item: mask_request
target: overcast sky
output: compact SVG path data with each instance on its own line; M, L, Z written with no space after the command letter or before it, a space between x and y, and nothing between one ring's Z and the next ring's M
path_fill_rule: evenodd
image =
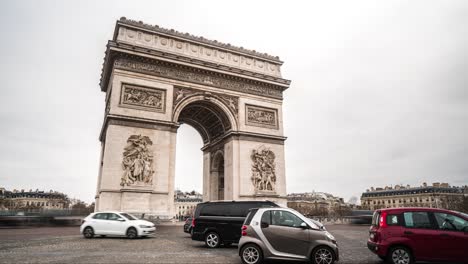
M282 68L283 77L293 81L284 98L284 127L286 137L286 172L288 192L324 191L347 198L358 196L369 187L402 184L419 185L423 182L443 181L455 185L468 185L468 1L250 1L4 1L0 2L0 75L1 79L0 130L0 185L10 189L54 189L89 202L94 199L97 181L100 145L98 138L103 119L104 97L98 86L106 43L112 36L116 20L122 16L279 56L285 62ZM193 128L183 125L178 132L176 186L183 190L202 190L202 139Z

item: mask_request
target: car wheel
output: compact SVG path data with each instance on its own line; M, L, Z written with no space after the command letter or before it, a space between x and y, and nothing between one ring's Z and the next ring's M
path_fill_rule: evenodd
M263 262L263 256L262 251L257 245L251 244L247 244L249 245L244 246L241 251L241 259L244 264L259 264Z
M138 236L137 231L135 228L132 227L128 229L126 233L126 236L130 239L134 239Z
M312 258L311 256L312 263L317 264L331 264L335 262L335 258L334 253L331 248L324 246L320 246L322 247L317 247L312 253Z
M414 262L413 259L412 255L409 249L405 247L395 247L390 250L388 255L387 258L388 262L394 264L410 264Z
M89 239L94 237L94 233L93 228L89 227L86 227L83 232L83 235L84 237Z
M215 248L219 247L220 243L220 238L218 234L214 232L210 232L206 235L205 240L205 244L210 248Z

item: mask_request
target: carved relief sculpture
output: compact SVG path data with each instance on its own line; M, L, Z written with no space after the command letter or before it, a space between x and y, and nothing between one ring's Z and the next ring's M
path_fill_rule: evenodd
M125 106L135 106L139 108L145 108L149 110L160 112L164 112L165 104L165 91L163 90L154 89L137 86L127 84L123 84L122 89L121 104Z
M152 142L147 136L135 135L131 135L127 141L128 145L124 148L122 165L123 163L124 174L121 179L121 186L142 185L151 185L153 177L154 172L153 167L153 156L149 148L152 146Z
M246 124L256 126L270 128L278 129L277 114L277 110L263 107L248 105L246 105Z
M174 105L177 105L180 101L188 96L195 94L206 94L206 92L199 90L189 88L181 87L175 87L174 90L174 97L173 101ZM238 101L239 101L238 97L216 93L211 93L210 91L210 94L215 96L221 99L233 112L237 117L238 114Z
M252 150L251 158L252 162L252 181L256 191L275 191L276 178L275 167L275 156L274 152L267 148L262 146L256 150Z
M154 75L184 81L192 82L224 89L247 93L269 97L278 99L282 99L282 90L276 86L258 82L259 83L252 83L244 80L230 79L217 76L209 76L213 73L202 73L181 67L176 69L158 61L152 61L152 63L141 62L136 60L122 59L117 59L114 63L114 68Z

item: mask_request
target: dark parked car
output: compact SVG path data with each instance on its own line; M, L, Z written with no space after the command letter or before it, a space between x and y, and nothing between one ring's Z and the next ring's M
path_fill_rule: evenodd
M192 221L192 240L205 241L205 243L208 247L213 248L219 247L222 243L226 246L238 242L241 236L241 228L246 216L251 208L276 207L280 207L276 204L269 201L222 201L220 202L207 202L198 204L195 210L194 217Z
M189 218L186 218L183 228L184 232L187 233L191 233L192 229L192 217L187 217Z
M440 209L428 208L394 208L376 210L374 213L367 243L369 249L383 259L386 259L389 263L400 264L410 264L416 261L447 261L468 263L468 217L464 214L458 212Z

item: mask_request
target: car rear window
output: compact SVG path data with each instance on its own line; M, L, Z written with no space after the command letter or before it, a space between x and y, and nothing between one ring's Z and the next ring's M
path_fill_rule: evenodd
M247 215L247 216L244 222L244 225L250 225L250 223L254 216L258 210L259 209L251 209Z
M373 215L372 221L371 224L373 226L379 226L380 212L376 211L375 211Z

